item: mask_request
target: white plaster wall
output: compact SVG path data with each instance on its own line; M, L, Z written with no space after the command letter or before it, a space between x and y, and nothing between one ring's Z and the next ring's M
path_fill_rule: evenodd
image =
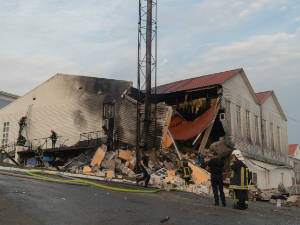
M263 149L262 145L261 134L262 131L261 126L261 111L260 107L253 98L245 82L240 74L237 74L223 84L223 97L220 105L226 109L226 100L231 101L231 110L232 130L231 134L226 134L226 138L227 144L234 148L235 148L247 153L263 156L263 151L265 157L286 163L289 163L287 130L286 121L281 116L272 97L271 95L262 106L262 116L267 122L267 140L269 141L271 137L270 130L270 122L274 124L274 133L275 149L273 150L266 148ZM242 131L242 138L238 137L237 128L237 124L236 107L237 105L241 107ZM246 110L250 112L251 130L251 141L247 141L246 114ZM258 116L259 124L259 145L256 140L255 123L255 116ZM282 152L280 152L278 145L277 131L275 127L279 126L281 130L281 138ZM223 122L223 126L225 127L225 132L228 132L227 122ZM269 112L271 108L273 112Z
M274 169L279 167L278 166L262 162L256 160L250 159L245 158L245 163L248 167L251 172L257 173L257 178L258 184L260 189L264 189L277 188L279 183L281 182L282 175L281 175L283 172L284 176L284 183L285 187L289 187L292 186L292 170L290 169L284 168ZM257 166L256 165L258 165L267 169L270 171L270 184L269 181L268 174L267 174L266 170ZM253 163L250 162L251 160ZM255 165L252 163L257 164Z

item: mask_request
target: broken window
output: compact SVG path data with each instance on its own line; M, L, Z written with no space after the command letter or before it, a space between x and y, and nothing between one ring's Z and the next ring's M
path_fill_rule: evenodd
M228 125L228 133L230 134L232 133L232 129L231 125L232 127L231 123L232 125L231 120L231 102L230 102L226 100L226 117Z
M237 133L238 137L242 137L242 131L241 116L241 108L240 106L236 106L237 122Z
M263 139L263 146L267 148L268 146L267 142L266 129L266 120L262 120L262 125Z
M271 135L270 146L271 150L274 150L274 126L271 122L270 124L270 131Z
M105 119L108 118L113 118L115 113L115 104L113 103L105 103L104 105L103 116Z
M9 122L5 122L7 123L4 123L3 131L2 142L2 148L6 148L8 143L8 139L9 127Z
M278 140L278 148L280 151L281 152L282 152L281 139L281 132L280 127L277 127L277 132L278 138L277 136Z
M246 110L246 123L247 133L247 137L248 141L251 141L251 131L250 116L250 112Z
M252 176L252 178L253 182L257 183L257 173L253 173Z
M255 132L256 140L256 144L260 144L259 137L259 123L258 116L255 116Z

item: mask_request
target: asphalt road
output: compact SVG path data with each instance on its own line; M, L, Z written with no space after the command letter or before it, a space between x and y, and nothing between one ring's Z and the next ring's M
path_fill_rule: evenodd
M0 175L0 197L1 201L0 208L0 225L12 225L63 224L156 224L161 224L162 219L169 216L169 220L163 224L273 224L300 224L300 210L295 207L285 207L279 208L284 213L276 213L271 211L271 209L278 209L275 205L261 202L250 202L249 209L245 211L235 210L230 207L233 203L232 199L227 199L228 208L213 206L213 198L209 196L198 195L190 193L176 192L161 192L154 194L144 194L117 192L90 186L84 186L70 185L46 182L36 180ZM104 185L130 189L135 188L143 189L144 188L123 184L117 184L109 182L97 182Z

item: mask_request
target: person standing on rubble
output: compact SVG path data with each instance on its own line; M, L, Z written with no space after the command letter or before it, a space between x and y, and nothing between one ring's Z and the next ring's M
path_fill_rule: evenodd
M43 160L42 162L43 155L43 151L40 146L41 145L38 145L35 153L36 163L35 167L43 166Z
M243 163L244 159L244 158L239 150L234 150L232 153L232 162L231 166L232 172L230 178L230 184L229 188L233 189L234 193L234 202L238 204L233 208L237 209L244 210L247 208L248 201L247 203L248 193L248 167Z
M220 195L223 207L226 207L225 195L224 194L223 187L222 172L224 169L224 162L218 158L218 153L216 152L213 153L213 158L209 161L207 165L206 170L211 172L211 182L213 190L215 202L214 206L219 206L219 200L218 189L219 187Z
M52 130L51 129L51 133L52 133L50 137L50 138L52 141L52 148L55 148L55 146L57 139L57 133Z
M18 123L19 125L19 133L21 133L23 129L26 125L26 122L25 124L27 117L28 116L25 116L21 118Z
M182 173L182 177L184 180L186 185L190 185L189 184L191 177L191 175L193 171L192 170L188 165L188 162L184 161L183 163L183 167L179 167L177 170L181 175Z
M18 134L17 145L20 146L24 146L26 142L26 140L24 136L23 137L21 133Z
M148 164L150 153L148 150L145 155L142 156L141 163L143 175L143 177L142 177L136 181L137 186L139 182L143 180L145 180L145 187L148 187L148 183L150 179L150 172L148 166Z

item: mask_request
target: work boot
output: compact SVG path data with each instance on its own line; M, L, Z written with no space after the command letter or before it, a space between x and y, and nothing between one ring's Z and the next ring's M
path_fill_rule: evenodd
M139 186L139 183L138 185L139 181L137 179L136 181L136 185Z
M223 204L222 202L222 206L225 207L226 207L226 203Z
M219 206L219 203L215 203L214 206Z

